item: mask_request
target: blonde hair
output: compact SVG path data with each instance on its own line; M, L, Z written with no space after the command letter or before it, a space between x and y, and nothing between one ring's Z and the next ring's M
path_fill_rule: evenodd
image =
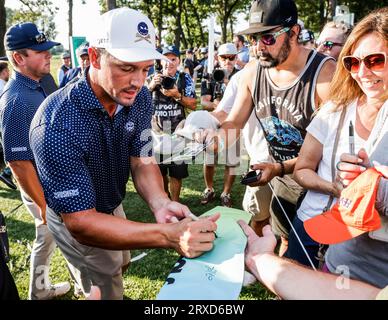
M352 26L342 21L337 21L339 22L333 21L329 21L331 22L326 23L322 30L322 31L329 28L333 29L337 29L340 31L341 31L342 36L342 40L344 43L352 30Z
M344 67L342 63L342 58L345 56L352 55L355 47L360 39L366 35L373 33L376 33L387 46L388 44L388 7L383 7L385 8L378 9L370 13L357 24L347 39L339 56L336 70L330 86L330 95L329 95L336 106L334 111L338 111L350 104L354 99L359 98L364 95L361 89L348 71Z

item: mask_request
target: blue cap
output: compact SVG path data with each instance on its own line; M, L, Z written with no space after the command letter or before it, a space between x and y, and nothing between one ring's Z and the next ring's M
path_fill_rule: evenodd
M82 55L86 55L88 54L89 42L85 42L83 43L76 49L76 53L78 57L81 57Z
M7 31L4 37L4 46L7 51L12 51L22 49L31 49L37 51L45 51L50 49L55 46L60 45L60 43L48 40L44 33L38 31L37 26L30 22L22 23L11 26Z
M71 56L69 52L64 52L61 57L61 58L65 59L66 58L71 58Z
M177 46L172 45L168 45L170 46L165 47L162 52L163 55L172 54L173 54L178 57L180 57L180 51L175 47Z

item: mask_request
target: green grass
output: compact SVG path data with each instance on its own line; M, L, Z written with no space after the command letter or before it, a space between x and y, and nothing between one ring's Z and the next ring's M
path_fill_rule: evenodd
M9 266L22 299L27 299L29 278L29 262L30 250L33 243L35 231L32 218L23 206L13 213L9 214L13 209L21 203L19 191L13 191L0 184L0 209L6 216L10 241L11 260ZM124 275L124 299L155 299L167 276L178 258L178 254L174 250L152 249L145 251L149 254L144 258L133 263ZM201 206L199 202L201 193L204 188L201 165L189 165L190 176L183 183L181 202L189 206L194 213L200 214L209 210L220 203L218 198L209 205ZM153 222L153 216L147 206L134 189L133 183L129 181L127 185L127 194L123 202L124 209L128 219L138 221ZM68 281L70 276L67 270L65 260L57 248L51 261L50 276L52 282ZM269 299L273 296L258 283L250 287L242 289L240 299ZM241 204L244 188L236 181L233 188L232 197L235 208L241 209ZM219 195L222 187L223 173L223 167L219 166L216 172L215 181L215 189ZM64 299L77 299L72 293L68 293ZM132 250L132 257L144 251Z
M28 294L30 253L35 234L35 230L32 218L23 206L13 213L8 214L21 203L19 191L12 191L0 183L0 209L6 216L10 243L11 259L9 266L16 283L21 299L27 299ZM166 278L179 256L174 250L153 249L145 251L149 254L144 258L133 263L124 275L124 298L136 300L141 299L155 299ZM209 205L203 206L199 205L200 196L204 188L204 183L202 171L202 165L189 165L190 176L184 180L181 195L181 202L189 207L197 215L201 214L220 204L218 199ZM129 220L148 222L154 222L153 216L148 207L136 192L133 184L130 180L127 185L127 194L122 204ZM70 276L61 252L57 248L51 260L50 277L52 282L70 281ZM242 289L240 299L270 299L274 296L260 285L256 284L247 288ZM232 191L232 199L235 208L241 209L241 202L245 188L236 181ZM219 197L223 184L223 166L218 166L214 180L216 193ZM51 64L51 73L56 80L56 73L61 64L60 56L53 56ZM63 299L77 299L71 291ZM144 251L134 250L131 253L133 257ZM198 107L200 95L198 83L197 85Z

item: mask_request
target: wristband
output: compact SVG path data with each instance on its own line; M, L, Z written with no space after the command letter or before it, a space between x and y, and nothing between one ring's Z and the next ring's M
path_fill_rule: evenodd
M282 177L284 177L285 171L285 167L283 161L277 161L277 163L279 163L281 167L281 171L279 176Z

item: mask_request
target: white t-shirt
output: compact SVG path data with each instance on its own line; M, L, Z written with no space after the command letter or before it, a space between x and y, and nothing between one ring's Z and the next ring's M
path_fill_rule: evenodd
M322 178L328 181L332 181L331 166L331 161L337 129L338 128L341 112L331 112L333 104L329 102L321 108L316 116L307 128L307 132L319 141L323 146L321 162L319 162L317 174ZM329 195L323 194L316 191L309 190L306 195L300 207L297 212L298 218L303 221L311 218L317 215L321 214L329 199ZM355 127L356 109L357 101L353 101L349 106L346 113L343 126L341 131L335 158L335 164L339 161L341 154L349 152L349 124L351 120ZM357 135L356 130L354 130L355 152L357 153L367 142ZM336 201L333 201L333 206Z
M270 161L270 157L268 151L267 143L264 136L261 128L254 112L252 112L247 122L242 131L242 141L244 144L248 154L250 158L250 163L266 162ZM244 73L244 69L236 73L230 80L227 86L222 99L218 105L215 111L223 111L229 114L234 104L237 95L239 83Z

